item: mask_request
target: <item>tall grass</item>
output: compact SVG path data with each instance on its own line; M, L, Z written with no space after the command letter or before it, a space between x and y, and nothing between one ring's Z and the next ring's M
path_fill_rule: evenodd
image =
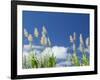
M43 56L42 55L39 59L34 53L30 53L32 54L29 54L28 59L28 63L27 61L28 65L24 65L27 67L25 68L29 68L28 66L30 65L30 68L43 68L50 67L55 67L56 65L56 58L53 54L51 55L47 54Z
M27 60L25 55L24 57L23 62L23 68L41 68L48 67L52 67L56 66L56 58L53 53L50 53L51 54L53 55L49 55L47 52L47 54L43 56L41 54L41 58L37 58L39 57L37 56L35 50L34 52L34 47L32 47L33 43L32 45L33 40L33 36L32 35L28 33L26 29L24 29L24 34L27 39L28 39L30 47L30 51L28 57L27 55ZM42 46L47 47L51 47L51 43L50 39L47 35L47 31L44 25L42 28L42 34L40 42ZM39 37L39 33L37 28L35 26L34 33L34 41L36 37L37 39ZM51 51L52 52L52 48Z
M76 66L85 66L89 65L89 60L87 56L85 51L85 47L84 40L82 34L80 34L80 39L79 37L80 41L80 49L82 57L81 60L78 58L77 54L76 41L76 33L74 33L72 37L72 35L70 35L70 42L72 43L73 47L73 54L71 60L73 65ZM89 49L89 40L90 39L86 40L86 44Z
M29 43L30 49L30 50L28 55L23 55L23 63L22 61L23 68L27 69L30 68L42 68L51 67L55 67L57 63L57 59L53 52L52 53L51 41L48 35L47 28L46 30L45 26L43 26L42 29L41 33L39 33L38 28L35 27L33 34L34 35L27 33L29 32L25 29L24 28L24 33L25 39L26 37ZM77 49L76 43L77 39L75 31L72 36L71 34L70 37L70 43L72 44L73 52L71 56L70 63L71 61L72 66L88 66L89 64L89 59L86 52L85 51L85 44L86 46L89 50L89 38L86 39L86 44L84 43L84 39L81 33L79 38L80 44L79 42L80 46L80 49L81 53L79 53L83 56L82 57L80 60L77 52L78 47ZM40 43L40 45L44 47L44 48L43 52L48 46L50 49L50 51L49 51L44 55L41 54L41 57L37 56L37 52L36 54L35 50L33 46L34 44L33 42L36 38L36 40L39 39ZM69 61L69 59L65 59L68 61Z
M40 67L44 68L45 67L55 67L56 65L56 57L54 57L53 53L51 56L47 54L48 55L43 56L40 62L41 62L40 65Z
M76 33L74 31L73 35L70 35L70 42L72 43L73 47L73 53L71 61L72 59L72 65L76 66L80 66L79 58L78 58L77 54L76 41Z

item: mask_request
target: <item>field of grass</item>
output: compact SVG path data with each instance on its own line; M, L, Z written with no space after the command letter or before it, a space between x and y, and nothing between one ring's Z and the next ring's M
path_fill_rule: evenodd
M57 62L57 57L55 56L53 51L52 50L52 44L48 35L47 36L47 31L45 27L44 26L42 30L42 34L41 38L38 39L42 39L40 41L40 45L44 47L40 54L40 56L38 56L33 46L34 44L32 43L33 39L33 36L32 35L28 33L26 29L24 30L24 34L25 38L27 38L29 42L30 50L27 55L24 55L23 53L23 59L22 63L23 63L22 65L24 69L35 68L43 68L56 67L58 63ZM70 60L68 56L66 56L66 65L69 60L71 62L71 66L89 66L89 56L87 56L87 54L85 50L86 50L86 47L89 51L89 38L86 39L86 44L83 38L83 36L81 33L79 38L80 42L80 52L81 58L79 58L77 50L79 49L76 47L76 42L77 42L76 38L76 34L74 31L73 35L70 35L70 41L72 48L73 46L71 57L70 55ZM40 37L38 36L39 34L38 30L36 27L34 30L34 37L36 38ZM41 54L47 47L48 47L51 49L44 54Z

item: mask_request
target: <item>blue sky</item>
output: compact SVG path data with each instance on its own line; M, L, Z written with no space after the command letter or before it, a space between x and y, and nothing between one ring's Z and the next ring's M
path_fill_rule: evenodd
M27 31L33 35L34 27L37 27L39 31L39 33L41 33L43 25L45 26L48 32L48 35L52 43L52 45L63 46L68 46L72 45L70 43L69 36L75 32L76 32L77 38L77 45L79 45L79 35L81 32L85 40L88 36L89 38L89 14L72 13L62 13L58 12L60 13L56 12L44 12L28 11L23 11L23 30L24 28L28 30ZM36 44L41 44L39 43L40 37L39 39L35 39L33 43ZM28 44L28 40L25 38L23 38L23 42L24 44ZM41 35L38 36L41 37Z

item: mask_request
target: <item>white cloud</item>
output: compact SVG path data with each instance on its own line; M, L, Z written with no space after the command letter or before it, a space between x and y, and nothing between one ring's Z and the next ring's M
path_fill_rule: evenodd
M45 48L42 46L34 45L31 47L38 48ZM29 49L30 47L30 45L24 45L25 50L26 49Z
M65 59L67 54L67 48L63 47L55 46L52 48L52 51L57 58L61 59Z
M30 49L30 45L24 45L23 47L24 51L29 51ZM41 46L33 45L32 47L35 49L43 49L45 47Z
M48 54L51 55L52 55L53 52L54 56L56 56L57 59L65 59L67 55L67 48L59 46L55 46L51 48L49 47L45 48L45 50L40 54L45 55L47 54L48 56Z
M71 57L68 55L70 53L67 53L68 48L66 47L61 46L57 46L42 48L45 50L40 50L42 46L38 47L37 45L35 48L36 55L39 60L40 60L40 58L45 56L46 57L51 56L53 53L54 55L57 59L58 60L62 60L56 64L58 65L56 66L62 66L69 65L72 63L70 62L66 62L66 60L67 56ZM28 45L24 45L24 49L23 54L26 56L30 55L29 54L29 49L30 49ZM27 50L28 50L28 51L27 52Z
M42 56L47 54L48 56L48 54L51 55L52 55L53 52L54 56L56 56L57 59L65 59L67 55L67 48L66 47L58 46L53 46L52 48L48 47L47 47L41 52L40 48L41 49L44 47L40 46L33 46L36 50L34 51L39 52L36 54L40 53L41 55ZM25 55L27 51L28 52L30 49L29 45L24 45L24 53Z
M41 54L43 56L48 55L52 55L53 51L52 53L52 48L48 47L46 48L45 48Z

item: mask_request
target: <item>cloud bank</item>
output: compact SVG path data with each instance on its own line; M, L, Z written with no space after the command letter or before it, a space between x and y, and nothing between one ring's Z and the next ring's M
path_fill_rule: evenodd
M65 47L59 46L47 47L43 50L42 51L40 50L44 48L41 46L33 46L35 50L38 54L44 55L49 54L50 55L54 54L54 57L55 55L57 59L65 59L67 55L67 48ZM26 56L26 53L27 55L30 49L29 45L24 45L24 47L23 51L24 49L23 54L25 54Z

